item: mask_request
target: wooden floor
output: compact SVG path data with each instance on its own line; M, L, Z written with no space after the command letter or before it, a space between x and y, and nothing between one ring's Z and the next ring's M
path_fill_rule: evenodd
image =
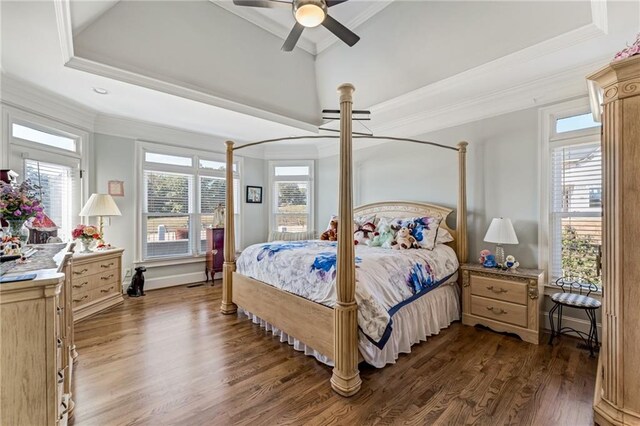
M219 425L327 424L340 425L378 424L585 425L592 424L592 402L596 362L569 337L554 346L526 344L517 338L455 323L448 329L413 348L413 354L401 356L397 363L382 370L361 365L362 391L354 397L345 399L332 392L329 383L329 368L281 343L259 327L237 316L224 316L219 313L220 287L178 287L148 292L144 298L126 300L125 304L75 325L79 356L74 381L75 414L71 424L77 425Z

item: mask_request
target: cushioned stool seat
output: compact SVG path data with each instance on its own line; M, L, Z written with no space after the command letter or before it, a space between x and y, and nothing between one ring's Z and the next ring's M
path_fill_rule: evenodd
M568 293L556 293L551 296L552 301L568 306L579 308L583 308L596 309L601 307L601 302L595 299L588 296L578 294Z

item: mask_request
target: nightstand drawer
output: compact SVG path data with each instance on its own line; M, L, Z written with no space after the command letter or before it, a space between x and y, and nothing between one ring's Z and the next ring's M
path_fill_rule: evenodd
M504 301L525 305L527 304L527 287L525 283L516 282L472 274L470 275L471 294Z
M523 327L527 327L527 308L526 306L509 303L478 296L471 296L471 314L491 319L497 321L511 324Z

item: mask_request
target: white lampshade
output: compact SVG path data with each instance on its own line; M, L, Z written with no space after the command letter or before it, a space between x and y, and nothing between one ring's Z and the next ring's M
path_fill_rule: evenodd
M484 238L485 242L500 244L518 244L519 242L511 222L509 218L493 218L493 219Z
M90 197L79 214L81 216L121 216L121 213L119 209L111 196L107 194L99 194L93 193Z

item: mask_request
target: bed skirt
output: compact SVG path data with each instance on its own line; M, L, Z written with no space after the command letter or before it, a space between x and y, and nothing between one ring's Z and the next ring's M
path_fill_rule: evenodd
M443 284L422 297L403 307L393 316L393 328L390 336L384 348L380 349L370 342L362 332L359 333L359 349L365 361L374 367L381 368L388 364L394 364L401 353L410 353L413 345L422 341L426 341L429 336L435 335L461 317L460 300L460 294L458 284L454 281L447 284ZM290 336L258 317L243 310L239 310L256 324L277 336L281 342L286 342L295 349L315 358L326 365L333 366L333 360L321 354L297 339Z

